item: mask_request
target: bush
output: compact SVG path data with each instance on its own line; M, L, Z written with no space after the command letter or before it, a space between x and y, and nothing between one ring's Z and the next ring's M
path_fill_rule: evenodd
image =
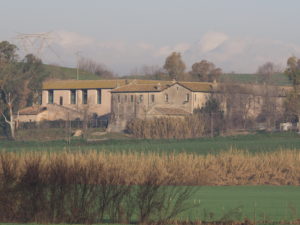
M172 184L170 179L166 179L160 173L161 166L154 162L150 163L157 169L152 171L152 167L143 167L139 178L130 174L129 161L123 164L124 156L120 155L116 157L107 155L87 154L89 155L67 153L50 155L44 154L22 154L0 153L0 222L12 222L61 223L100 223L107 219L113 223L129 222L134 219L142 223L162 223L173 218L190 207L187 202L193 193L194 188L188 187L169 186Z
M183 118L175 118L165 117L149 119L135 119L128 122L126 130L129 134L131 134L135 137L139 138L152 139L182 139L202 137L202 136L206 135L206 131L207 129L205 124L204 118L202 114L191 115Z

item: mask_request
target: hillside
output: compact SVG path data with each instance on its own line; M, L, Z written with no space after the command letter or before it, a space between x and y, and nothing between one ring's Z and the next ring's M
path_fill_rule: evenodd
M259 74L225 74L221 75L221 81L223 82L227 82L246 83L255 83L259 84L263 83L263 80L261 75ZM271 83L271 84L283 86L288 86L293 84L291 82L285 74L275 74L272 76Z
M48 65L46 64L44 65L47 72L49 72L49 79L60 79L64 80L71 79L77 79L77 70L76 68L60 67L62 66ZM94 74L81 70L79 70L79 80L96 80L100 79L100 77Z
M49 78L52 79L64 79L62 80L71 79L76 79L77 77L77 69L75 68L71 68L52 65L46 65L45 63L45 68L50 74ZM262 79L261 75L257 74L224 74L222 75L221 76L221 81L224 82L249 83L262 83ZM272 79L271 83L282 86L291 85L291 83L287 76L283 74L275 74L272 78ZM79 70L79 80L98 80L102 78L92 73L87 72L82 70ZM128 76L122 78L129 79L149 79L149 77L145 76Z

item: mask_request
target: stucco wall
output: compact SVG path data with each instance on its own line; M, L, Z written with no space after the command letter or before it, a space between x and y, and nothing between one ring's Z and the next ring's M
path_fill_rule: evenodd
M59 105L60 105L60 99L62 96L63 102L62 106L70 108L76 110L87 110L91 114L95 113L99 116L103 115L108 114L111 112L111 89L101 89L101 104L97 104L97 89L89 89L87 90L88 94L88 104L83 104L82 97L82 90L76 90L76 104L71 104L71 90L53 90L53 103ZM42 95L42 105L44 106L48 105L48 90L43 90Z
M115 118L116 119L121 120L125 119L126 120L137 117L138 118L143 118L147 117L147 113L154 107L170 107L179 108L191 113L193 112L193 93L189 90L180 85L176 84L160 92L150 92L128 93L112 93L112 112ZM199 92L199 102L204 101L204 97ZM189 95L189 99L187 102L187 93ZM154 97L154 102L152 102L152 94ZM140 99L142 95L143 100L141 103ZM166 95L168 95L168 101L166 101ZM131 96L133 96L133 102L131 102Z
M211 94L210 93L198 92L194 92L193 95L193 109L201 108L205 106L206 101L210 98Z

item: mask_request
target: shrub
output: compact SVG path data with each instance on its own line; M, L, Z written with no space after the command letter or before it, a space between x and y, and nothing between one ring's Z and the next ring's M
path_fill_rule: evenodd
M135 137L139 138L152 139L183 139L201 137L207 134L205 132L206 128L205 125L204 118L200 113L195 115L191 115L183 118L173 118L165 117L149 119L136 119L129 121L126 128L127 132Z

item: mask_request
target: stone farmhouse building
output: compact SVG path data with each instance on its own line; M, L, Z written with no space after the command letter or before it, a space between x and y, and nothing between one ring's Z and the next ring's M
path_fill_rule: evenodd
M129 84L112 90L112 119L115 123L116 129L121 129L125 127L128 120L135 118L145 119L149 118L166 116L170 117L182 117L193 113L194 109L203 107L213 91L213 83L195 82L158 81L152 82L148 82L142 83L133 82Z
M254 118L262 111L262 107L266 93L272 98L275 98L276 106L275 110L279 112L283 110L284 100L291 87L277 87L265 87L261 85L241 85L198 82L185 82L169 81L147 80L121 80L64 80L44 82L43 87L41 104L26 108L19 111L16 117L19 122L41 121L46 120L50 121L59 120L73 120L78 119L82 120L87 116L97 115L99 117L104 117L108 116L112 119L109 128L112 130L122 130L128 121L134 118L139 118L141 119L166 116L171 117L182 117L192 114L195 109L203 107L212 94L221 101L225 113L232 113L232 111L228 111L228 105L232 106L230 110L235 110L234 107L240 104L245 104L244 111L245 116Z

